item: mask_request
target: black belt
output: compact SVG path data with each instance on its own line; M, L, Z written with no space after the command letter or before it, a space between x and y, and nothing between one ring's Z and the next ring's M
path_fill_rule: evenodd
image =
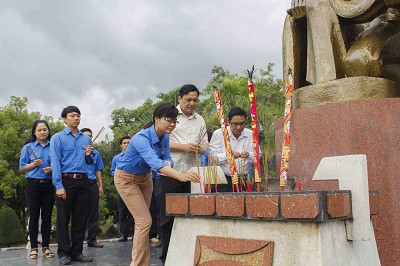
M91 186L95 184L97 184L97 180L96 179L92 180L94 179L89 179L89 183Z
M76 179L84 179L88 177L89 176L85 173L62 173L63 178L64 177Z
M30 182L44 184L48 184L52 183L52 179L41 179L31 178L27 178L27 182Z

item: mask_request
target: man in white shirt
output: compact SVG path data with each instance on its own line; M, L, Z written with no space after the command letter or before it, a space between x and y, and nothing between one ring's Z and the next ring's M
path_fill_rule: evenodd
M193 84L185 84L180 89L178 98L179 104L177 107L178 111L177 123L175 128L170 135L170 146L171 156L173 160L173 168L178 171L182 172L186 172L196 165L195 153L197 148L199 153L206 151L208 147L208 143L206 131L206 125L204 119L198 114L195 111L198 105L199 91ZM170 177L161 176L162 195L161 202L161 217L162 251L160 258L164 263L166 258L174 219L175 218L166 216L165 201L165 193L191 193L191 187L190 182L182 182Z
M232 149L232 152L235 159L236 169L238 174L248 174L250 169L251 164L253 164L252 132L251 130L245 128L247 116L246 112L241 107L233 107L228 114L228 122L229 126L227 127ZM227 179L228 185L219 185L218 192L232 192L232 179L228 161L226 156L226 152L222 129L217 129L213 134L210 143L210 152L214 157L218 159L218 164L224 172Z

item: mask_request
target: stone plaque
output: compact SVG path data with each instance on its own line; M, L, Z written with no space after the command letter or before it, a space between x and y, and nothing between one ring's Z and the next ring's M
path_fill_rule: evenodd
M256 240L250 239L241 239L220 237L208 236L196 236L196 243L194 259L194 265L210 266L223 265L237 266L241 265L242 266L259 265L268 266L272 265L273 259L273 242L271 241Z

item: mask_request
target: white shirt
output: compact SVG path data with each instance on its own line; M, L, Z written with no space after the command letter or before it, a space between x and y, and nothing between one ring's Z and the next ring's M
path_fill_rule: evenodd
M234 136L229 126L228 127L227 127L230 140L232 151L236 151L240 153L244 152L248 152L249 156L245 159L235 159L236 168L237 174L248 174L250 165L253 163L253 154L254 154L252 146L252 131L245 128L241 133L238 139ZM218 159L218 165L220 165L226 175L231 176L231 172L229 168L229 164L226 156L226 152L222 129L215 130L210 141L210 153ZM244 160L243 173L239 173L239 160Z
M196 113L193 113L191 116L187 117L183 114L179 105L177 106L178 112L177 122L179 122L174 129L170 135L170 142L174 142L184 144L191 143L208 144L207 136L206 131L206 125L203 117ZM196 159L194 153L171 151L171 157L174 163L174 169L181 172L186 173L187 171L196 166Z

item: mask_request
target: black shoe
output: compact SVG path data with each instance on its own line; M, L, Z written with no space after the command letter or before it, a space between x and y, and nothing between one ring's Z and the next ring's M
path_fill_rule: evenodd
M88 247L102 248L104 245L96 241L94 242L89 244L88 242Z
M129 239L125 236L122 236L117 240L120 242L125 242Z
M67 256L64 256L59 259L59 263L63 265L70 265L71 263L71 258Z
M87 257L82 254L79 255L71 258L73 260L71 261L86 262L92 262L93 260L93 258Z

